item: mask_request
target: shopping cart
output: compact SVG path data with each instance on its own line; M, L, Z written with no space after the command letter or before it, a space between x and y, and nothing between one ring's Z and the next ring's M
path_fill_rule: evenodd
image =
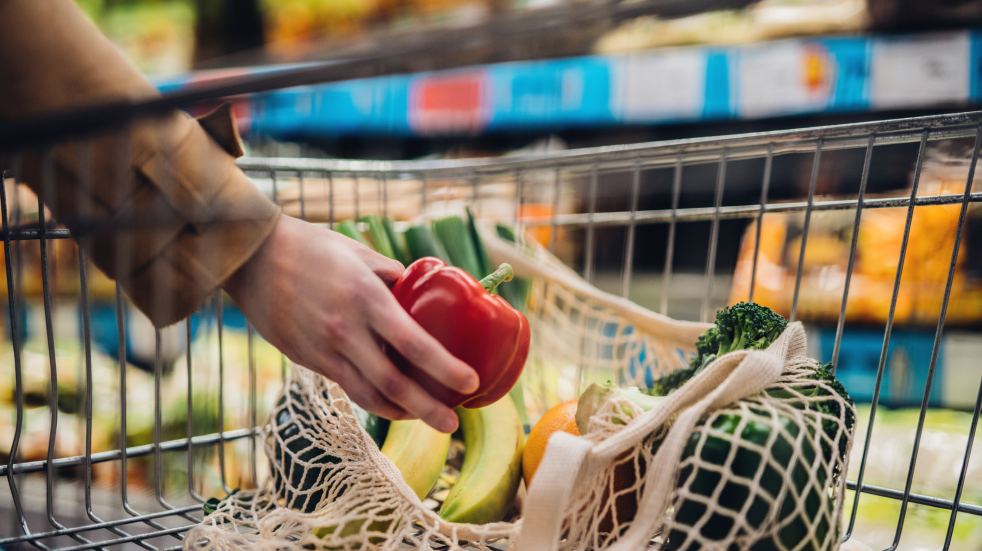
M470 206L481 218L516 224L594 284L675 317L706 320L720 306L739 299L762 300L830 338L812 352L841 366L851 350L842 343L857 328L874 334L879 352L868 365L871 384L850 389L870 396L860 421L848 483L844 536L881 548L904 547L914 540L945 549L976 544L982 527L979 450L973 450L982 400L982 378L977 366L962 373L955 386L969 387L946 441L927 437L950 313L958 309L960 334L978 342L978 317L965 312L966 273L981 244L968 238L969 221L982 198L974 173L982 140L982 112L774 132L572 150L512 158L435 161L351 161L305 158L245 158L239 166L288 213L324 225L376 212L404 220ZM6 148L2 202L5 308L3 453L1 507L5 510L0 548L40 547L97 548L121 545L151 549L179 547L184 533L201 519L203 502L256 484L266 469L256 438L289 363L263 341L219 293L194 316L167 330L155 330L130 306L118 287L94 270L36 198L18 184L18 152ZM926 363L909 368L925 375L914 387L916 399L903 433L878 434L885 405L906 405L890 384L892 339L901 325L919 327L930 336ZM932 236L932 249L946 259L939 279L925 291L936 308L906 307L905 273L911 270L910 250L918 239L917 213L941 207L950 222ZM886 248L888 285L879 310L853 310L857 293L873 293L865 270L862 289L857 281L866 239L883 228L863 225L877 212L896 215L878 219L899 237L896 248ZM924 184L933 145L959 143L968 153L955 187ZM53 144L86 125L84 115L23 129L26 142ZM118 119L133 119L212 97L199 93L149 103ZM921 474L943 460L947 470L941 489L926 489ZM845 249L845 264L818 254L836 239ZM885 457L896 473L870 475ZM924 459L937 446L958 452ZM830 191L829 169L844 184Z

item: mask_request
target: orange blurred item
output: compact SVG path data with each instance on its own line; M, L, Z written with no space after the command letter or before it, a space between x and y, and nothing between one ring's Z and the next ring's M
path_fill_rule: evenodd
M552 226L548 223L552 218L554 214L554 209L552 205L539 203L527 203L519 206L518 215L520 221L524 223L530 222L544 224L533 226L528 229L527 234L544 247L549 247L553 234Z
M577 400L570 400L552 407L542 416L532 429L527 438L523 454L523 475L526 486L530 485L533 477L544 455L550 437L557 432L564 432L575 435L579 435L579 430L575 421L575 415L577 408Z
M949 269L961 205L924 205L915 207L894 315L896 323L935 324L939 313ZM884 323L888 319L907 213L906 207L865 210L862 216L856 247L856 255L845 312L849 321ZM838 317L846 280L854 212L814 212L806 244L798 298L797 317L804 320L835 321ZM760 247L753 287L753 300L768 306L785 315L790 314L801 244L802 215L798 214L768 214L762 220ZM973 244L964 239L958 253L947 317L951 323L972 323L982 319L982 281L964 270L969 251ZM747 299L750 288L756 223L747 227L741 247L730 295L731 302ZM970 207L968 224L982 223L982 209Z

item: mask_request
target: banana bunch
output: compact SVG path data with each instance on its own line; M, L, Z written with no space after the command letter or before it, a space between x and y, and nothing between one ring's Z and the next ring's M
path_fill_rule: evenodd
M492 405L477 409L457 408L465 445L465 455L459 478L453 486L439 511L441 517L451 522L468 523L487 523L501 520L509 510L517 493L522 474L522 454L524 446L524 433L516 406L508 395ZM382 453L394 463L407 484L420 499L425 498L440 477L450 448L451 435L438 432L419 420L392 422L381 449Z

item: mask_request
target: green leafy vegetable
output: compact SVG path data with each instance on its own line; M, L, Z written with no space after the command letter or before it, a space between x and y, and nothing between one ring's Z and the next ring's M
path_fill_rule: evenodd
M469 229L463 218L456 216L449 216L433 222L433 231L449 255L451 264L460 268L479 279L486 275L482 271L475 244L471 238Z
M691 361L689 366L670 373L654 381L649 390L652 395L666 395L680 387L693 376L711 363L718 357L730 352L743 349L765 349L787 328L787 320L769 308L750 302L741 302L732 306L721 309L717 312L715 324L696 340L696 355Z
M391 243L383 221L381 217L377 215L368 215L360 218L360 221L367 225L367 231L368 239L373 249L377 252L390 258L397 259L396 254Z
M439 258L449 263L450 259L445 249L437 239L430 227L426 225L417 225L407 229L405 233L405 238L411 261L414 261L424 257L434 257Z
M335 225L334 230L339 233L357 241L363 244L369 245L368 244L364 237L358 229L356 223L351 220L345 220Z
M394 254L394 258L405 265L409 264L411 261L403 235L396 231L393 220L387 216L382 219L382 224L391 247Z

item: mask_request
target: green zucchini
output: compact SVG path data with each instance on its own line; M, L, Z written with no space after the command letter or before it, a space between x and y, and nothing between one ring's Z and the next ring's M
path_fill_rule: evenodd
M448 253L451 263L479 279L488 274L482 271L477 252L473 241L470 236L470 231L464 220L457 216L451 216L434 221L433 228L435 234Z
M411 260L407 251L405 240L402 234L398 233L395 229L393 220L385 216L382 220L383 226L394 254L394 258L406 266Z
M324 497L323 493L329 479L336 476L333 466L340 463L341 459L332 455L307 437L301 427L313 425L315 421L310 412L285 406L285 396L280 398L275 409L274 430L277 436L274 440L272 463L281 467L271 469L274 486L278 497L282 498L288 507L309 513L313 511ZM381 445L388 429L388 421L371 414L352 404L354 413L359 423L369 434L377 445ZM289 391L294 402L301 403L302 397L297 388L291 387ZM308 465L305 469L297 460Z
M342 234L363 244L369 245L368 244L364 237L358 229L356 223L351 220L345 220L335 225L334 230L335 231Z
M436 238L429 226L423 225L417 225L407 229L405 233L405 239L410 259L410 261L414 261L424 257L437 257L449 263L450 261L448 254L441 244Z
M490 274L494 269L489 258L489 256L478 231L475 218L471 210L468 206L466 209L468 232L473 243L479 268L482 274Z
M512 281L505 285L499 286L499 294L515 308L521 312L525 312L531 285L529 280L516 277ZM501 224L496 224L496 231L497 235L507 241L513 243L517 242L516 235L511 227Z
M377 215L367 215L360 218L359 220L367 225L367 234L369 243L375 251L390 258L396 259L396 255L394 251L385 228L381 217Z

